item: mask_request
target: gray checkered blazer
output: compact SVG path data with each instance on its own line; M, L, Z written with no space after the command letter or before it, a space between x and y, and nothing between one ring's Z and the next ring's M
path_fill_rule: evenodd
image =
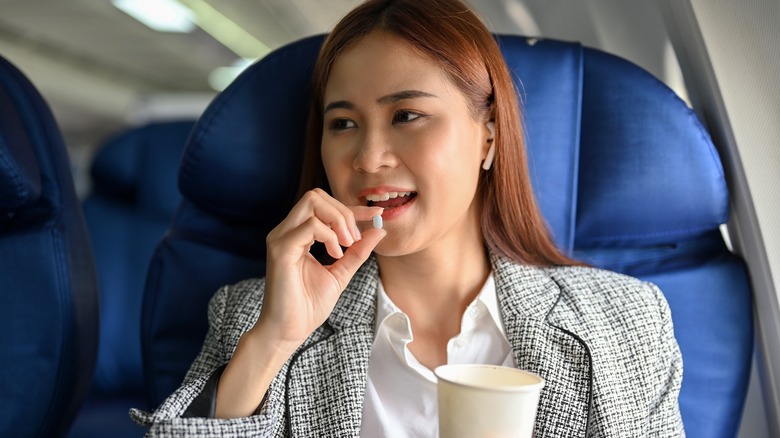
M682 374L682 359L674 335L668 306L660 290L654 285L607 271L582 267L537 268L519 265L503 257L491 256L497 293L509 343L513 346L517 367L540 374L546 381L540 401L535 430L535 437L684 437L678 402ZM241 335L253 326L260 312L265 281L256 278L222 288L211 300L209 311L210 329L201 351L178 390L168 397L153 413L131 409L131 418L150 429L147 436L183 436L204 437L247 436L343 437L359 435L368 364L373 338L378 268L373 257L357 272L325 324L316 330L284 366L273 381L263 405L254 416L236 419L184 418L183 413L203 389L211 373L229 361Z

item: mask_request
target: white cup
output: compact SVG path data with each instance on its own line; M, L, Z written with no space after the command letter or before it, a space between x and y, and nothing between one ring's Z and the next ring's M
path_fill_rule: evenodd
M470 364L454 364L437 367L434 372L438 379L438 400L439 434L440 438L515 437L532 437L540 393L545 383L541 377L535 374L510 367Z

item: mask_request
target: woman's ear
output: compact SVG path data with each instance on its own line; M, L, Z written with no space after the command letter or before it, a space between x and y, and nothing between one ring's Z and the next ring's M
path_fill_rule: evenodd
M495 155L495 144L494 140L495 132L495 122L487 122L486 126L490 133L490 134L487 140L490 144L490 146L486 156L483 162L482 167L484 170L488 170L492 167L492 163L494 159Z

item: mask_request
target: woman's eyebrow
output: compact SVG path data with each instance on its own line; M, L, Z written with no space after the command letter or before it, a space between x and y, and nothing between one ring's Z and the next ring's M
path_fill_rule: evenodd
M330 103L325 106L323 113L324 114L333 109L346 109L350 110L354 108L354 106L351 102L342 100L343 101L335 101Z
M378 98L377 101L380 105L386 105L395 103L402 100L419 98L438 97L434 95L423 91L415 90L403 90ZM323 113L324 114L333 109L346 109L350 110L354 109L354 105L352 102L344 100L337 101L331 102L325 106Z
M409 99L421 98L430 97L438 97L434 95L423 91L415 90L404 90L381 97L376 101L381 105L386 105L395 103L402 100Z

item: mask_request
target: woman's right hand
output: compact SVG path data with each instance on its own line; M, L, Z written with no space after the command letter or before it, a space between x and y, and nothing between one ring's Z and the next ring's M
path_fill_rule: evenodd
M355 273L386 234L386 230L369 227L361 235L357 221L369 221L384 210L380 207L354 206L347 207L321 189L315 189L306 193L293 208L286 218L267 236L267 263L264 299L261 315L253 330L262 331L265 342L274 342L279 350L291 353L318 327L327 319L338 299ZM314 241L323 242L329 255L337 260L331 265L322 265L309 252Z
M356 222L369 220L382 212L382 208L361 206L347 207L319 188L305 194L288 215L267 237L267 262L265 288L261 314L254 327L242 336L220 379L217 389L216 413L217 418L232 418L248 416L255 412L274 378L283 365L308 336L327 319L341 294L355 273L386 233L383 229L369 228L361 234ZM336 262L328 266L321 264L308 252L315 241L322 242ZM344 253L339 245L348 247Z

